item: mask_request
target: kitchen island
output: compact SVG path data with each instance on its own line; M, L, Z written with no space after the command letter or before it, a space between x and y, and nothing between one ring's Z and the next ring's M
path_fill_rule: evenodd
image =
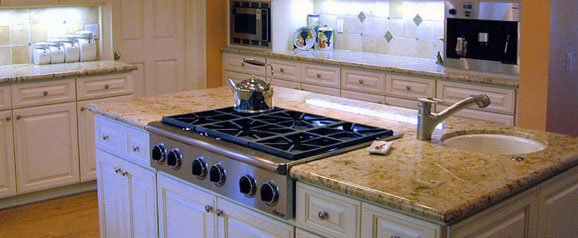
M436 131L432 141L417 141L415 132L417 111L277 87L275 97L276 106L394 130L405 135L394 142L392 150L385 156L369 155L365 148L296 166L290 169L290 175L297 180L296 226L325 236L346 237L372 237L375 221L361 222L361 206L382 208L435 226L433 236L415 236L420 237L460 237L459 227L472 228L461 224L471 224L467 217L477 216L518 196L531 197L540 197L539 191L543 181L562 173L566 177L576 174L574 166L578 163L578 139L562 135L510 127L503 125L455 117L446 120L442 129ZM86 107L104 118L109 118L138 130L144 131L148 123L160 120L165 116L230 107L234 97L228 88L217 88L144 98L137 98L112 102L102 102ZM462 131L498 133L527 137L547 143L548 147L543 151L523 155L523 160L513 160L511 155L497 155L473 153L456 150L441 145L441 138L451 133L465 133ZM300 203L300 188L312 190L318 189L335 197L343 196L345 200L359 201L354 219L350 222L357 224L352 228L339 226L341 221L336 221L337 231L321 227L323 223L310 224L311 216L303 218L300 206L308 204ZM522 231L525 237L534 237L543 230L536 228L541 226L536 220L539 206L535 207L532 200L531 205L522 208ZM575 185L564 189L563 195L577 196ZM515 214L516 219L510 221L517 226L520 216ZM567 207L574 209L576 200ZM281 222L293 224L293 220ZM345 229L341 233L338 228Z

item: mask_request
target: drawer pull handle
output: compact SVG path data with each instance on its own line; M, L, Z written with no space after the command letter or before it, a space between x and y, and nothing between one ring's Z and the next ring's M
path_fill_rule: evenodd
M122 172L122 176L126 176L125 177L129 175L129 173L125 171L126 172Z
M244 67L245 67L245 63L241 63L241 66Z
M85 107L81 107L80 111L81 109L81 112L83 112L87 109Z
M43 94L43 96L48 96L48 91L44 91Z
M209 205L207 205L205 206L205 210L207 213L211 213L213 209L213 207Z
M115 166L115 173L117 173L117 174L123 171L119 168L116 168Z
M107 140L109 140L109 136L108 135L104 135L103 134L102 139L106 141Z
M285 71L285 69L284 68L280 68L280 72L284 73Z
M133 146L132 148L133 152L139 152L140 150L141 149L137 146Z
M364 84L364 81L360 79L358 82L360 83L358 84Z
M320 211L318 214L318 216L320 220L324 220L328 218L329 214L325 211Z
M105 89L109 89L110 86L107 84L104 86Z
M320 74L316 74L316 75L317 78L321 78L323 76Z
M411 87L409 85L405 87L407 91L411 91Z
M19 115L17 115L16 118L18 120L20 120L22 117Z
M12 118L10 116L6 118L6 121L11 121Z
M223 211L219 209L218 208L215 212L215 214L219 217L223 215Z

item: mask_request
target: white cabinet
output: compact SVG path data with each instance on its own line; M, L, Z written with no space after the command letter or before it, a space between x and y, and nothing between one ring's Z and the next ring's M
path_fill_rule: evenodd
M323 238L320 236L318 236L314 234L299 228L296 228L296 233L295 237L298 238Z
M303 65L302 74L302 83L339 89L340 87L340 68L332 66L314 65L310 64L308 65Z
M133 94L133 78L131 74L112 74L108 75L92 76L87 77L79 78L76 85L77 89L78 96L78 100L86 100L118 96L129 95Z
M537 237L576 237L578 233L578 168L574 168L566 172L557 178L547 181L538 192L539 214L538 228L539 232Z
M315 85L307 84L303 83L301 86L304 91L312 92L326 95L335 96L339 97L341 94L340 90L337 88L333 88Z
M342 69L341 74L341 88L346 90L372 94L377 95L384 95L386 87L385 86L385 79L386 77L384 73L365 71L356 70L350 69Z
M4 87L0 87L0 110L7 110L12 108L12 100L11 87L9 86L2 86Z
M295 236L294 231L294 227L258 213L242 207L226 200L218 199L218 210L223 213L218 216L218 238L225 238L292 238Z
M272 59L268 59L267 62L269 64L273 67L275 74L275 79L279 79L287 81L296 82L301 82L301 78L302 68L301 63L296 62L292 61L287 61Z
M4 111L0 113L0 198L11 196L16 194L15 164L14 157L13 136L12 113L11 111Z
M49 81L34 83L15 84L12 88L13 95L12 99L15 108L19 108L42 105L58 103L71 102L76 100L75 79L64 79L66 80Z
M450 105L473 95L486 94L491 99L491 103L487 108L479 109L477 105L472 106L472 109L486 111L508 114L513 115L515 112L515 100L516 94L514 90L512 90L496 87L490 87L468 84L442 81L438 81L437 90L437 98L443 100L445 105Z
M437 225L429 223L403 215L399 213L391 211L372 205L364 203L363 205L362 216L361 238L430 238L438 238L442 237L441 227Z
M101 237L158 237L157 223L156 176L154 172L130 163L100 150L96 150L97 162L99 208L100 214Z
M216 210L216 197L205 192L197 189L185 183L162 174L158 176L158 202L159 224L159 232L161 238L186 237L210 238L215 237L215 219L214 210Z
M79 181L79 170L77 128L76 103L67 103L54 105L14 110L14 118L17 178L18 189L19 193L31 192L54 187L76 183Z
M265 62L265 58L261 57L256 57L247 55L229 54L223 54L223 65L225 71L229 71L246 74L260 76L265 76L266 71L265 67L253 65L244 62L244 58L251 58L258 61Z

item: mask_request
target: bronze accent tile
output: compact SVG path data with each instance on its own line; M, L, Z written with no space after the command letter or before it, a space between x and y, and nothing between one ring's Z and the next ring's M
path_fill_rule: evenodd
M0 45L6 45L10 44L10 27L8 26L0 26Z
M0 46L0 65L5 65L12 64L12 51L11 53L12 47L8 46Z

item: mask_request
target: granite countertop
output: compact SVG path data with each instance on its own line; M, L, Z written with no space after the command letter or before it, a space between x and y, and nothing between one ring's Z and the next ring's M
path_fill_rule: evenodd
M449 117L444 124L443 130L437 130L432 141L420 141L416 139L415 128L417 112L413 110L323 95L279 87L276 87L275 102L277 106L395 130L405 134L401 139L395 140L392 150L385 156L369 155L366 149L361 149L292 167L289 174L294 178L349 195L441 223L450 224L513 195L565 170L578 164L578 138L538 131L516 128L498 124L456 117ZM94 112L145 129L148 122L161 120L163 116L227 107L232 105L233 97L229 89L221 87L145 98L137 98L114 102L103 102L87 107ZM525 161L513 161L509 155L491 155L465 152L441 146L439 141L442 136L462 130L485 131L519 135L547 142L550 147L540 152L524 155ZM346 108L342 105L348 105L352 113L330 108ZM320 107L312 104L326 104L332 107ZM359 114L363 112L372 116Z
M281 59L294 60L316 63L358 68L370 70L375 70L394 73L436 78L440 79L460 81L492 85L517 88L519 84L518 76L476 71L447 68L436 64L436 60L432 59L391 55L375 53L343 50L325 51L278 50L277 51L229 47L223 47L222 52L241 54L249 54L259 56L272 57Z
M90 75L132 71L138 69L138 66L115 61L93 61L91 62L68 63L58 64L41 65L27 64L21 64L0 66L0 84L24 82L37 80L50 79L57 79L69 77L83 76Z

